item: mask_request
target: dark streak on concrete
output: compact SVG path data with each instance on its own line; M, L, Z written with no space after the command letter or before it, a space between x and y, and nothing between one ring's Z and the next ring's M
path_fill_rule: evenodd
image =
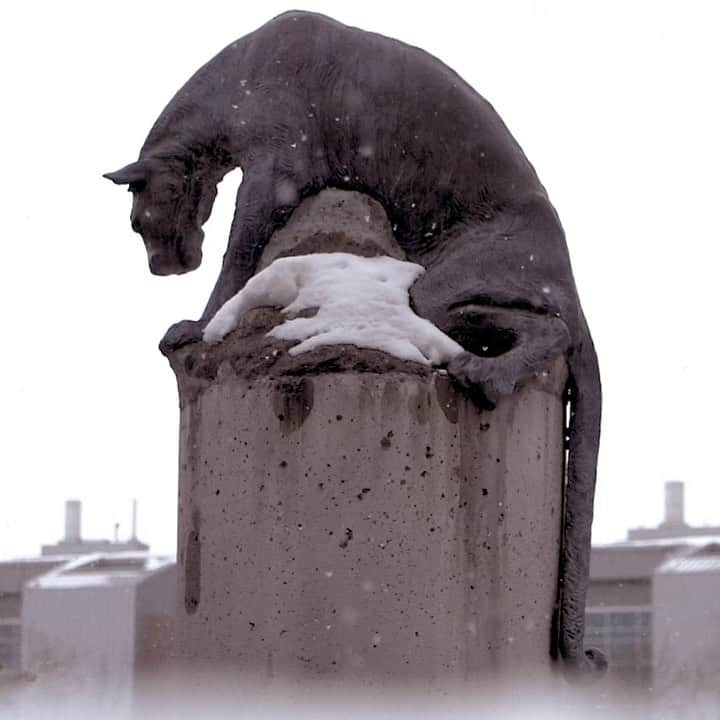
M381 405L383 417L383 421L388 425L395 422L397 418L397 409L400 404L402 395L399 388L399 384L393 377L389 381L384 384Z
M417 392L412 395L408 398L408 408L410 412L416 419L420 425L426 425L429 420L430 411L429 404L429 396L426 388L424 386L418 388Z
M200 602L201 586L201 550L200 531L201 519L200 512L196 507L192 512L192 528L188 531L185 548L185 592L184 603L187 614L191 615L196 612Z
M287 377L279 381L275 387L272 398L273 408L278 418L283 435L287 435L293 432L303 425L314 405L314 386L311 379L300 377Z
M443 413L448 421L453 424L457 424L458 420L458 406L457 391L453 388L450 380L447 375L442 375L436 374L434 385L438 404Z

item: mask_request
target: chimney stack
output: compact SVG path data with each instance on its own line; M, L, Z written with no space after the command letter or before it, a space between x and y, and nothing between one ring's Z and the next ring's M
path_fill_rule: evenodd
M131 536L131 540L137 540L137 500L133 498L132 505L132 515Z
M663 525L668 526L685 526L684 513L684 483L680 481L665 482L665 517Z
M65 504L65 534L64 541L68 543L76 543L81 542L81 502L77 500L67 500Z

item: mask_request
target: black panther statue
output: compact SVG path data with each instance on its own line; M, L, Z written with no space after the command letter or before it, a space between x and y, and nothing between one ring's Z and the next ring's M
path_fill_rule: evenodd
M383 204L407 258L427 268L410 292L414 309L462 344L466 351L448 364L450 376L483 407L491 409L500 395L512 392L518 382L541 370L550 358L564 352L569 366L568 398L570 409L560 596L556 644L560 655L574 668L599 668L605 663L600 653L583 649L584 612L601 407L601 390L596 354L578 298L561 223L529 161L491 105L442 62L422 50L306 12L287 12L229 46L202 68L176 94L152 128L136 162L105 176L133 191L132 228L143 236L153 274L182 273L197 268L201 261L202 225L209 218L219 180L237 165L244 169L228 246L218 280L200 321L184 321L170 328L160 346L164 353L200 339L204 325L251 277L265 244L304 198L330 186L366 193Z

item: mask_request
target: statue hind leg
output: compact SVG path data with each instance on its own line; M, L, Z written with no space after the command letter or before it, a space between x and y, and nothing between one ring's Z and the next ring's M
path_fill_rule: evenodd
M483 303L482 281L489 271L482 267L482 255L477 249L478 228L472 228L455 241L453 251L429 263L426 272L411 289L413 304L419 314L431 320L468 350L450 362L448 371L453 380L482 407L492 410L498 397L512 392L517 382L540 370L549 359L562 353L567 357L570 373L571 411L568 467L564 479L563 543L560 560L559 604L551 651L560 654L570 667L602 668L606 662L599 651L585 651L583 645L585 600L589 573L590 540L600 425L601 399L598 363L587 326L577 305L568 307L561 317L577 319L570 328L556 315L533 312L521 303L512 308L512 296L503 298L503 305ZM562 232L552 214L546 211L539 215L540 224L524 223L520 231L528 233L528 241L538 242L538 227L561 248ZM575 293L570 274L565 296L572 299ZM522 245L523 238L516 233L515 240Z
M598 364L591 338L584 322L580 343L570 347L568 329L559 318L493 308L476 308L477 320L464 328L467 333L477 335L484 347L491 347L493 337L505 338L507 330L513 333L516 344L511 349L495 357L483 357L467 351L449 362L448 371L453 380L483 408L493 409L500 395L510 394L519 382L542 370L550 360L563 353L567 355L569 368L568 388L570 407L568 457L564 487L564 506L560 557L557 635L552 640L551 654L560 655L570 670L602 671L608 666L605 657L597 648L584 649L585 606L589 573L594 494L600 430L601 398ZM465 322L470 322L473 315L466 307Z

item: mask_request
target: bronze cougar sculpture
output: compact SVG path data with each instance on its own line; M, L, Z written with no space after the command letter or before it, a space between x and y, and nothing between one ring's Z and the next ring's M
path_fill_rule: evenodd
M222 271L200 320L180 322L169 330L161 344L164 353L201 338L202 329L215 312L246 283L272 233L284 223L302 199L328 187L361 191L380 201L408 258L427 269L410 291L414 309L460 343L466 351L449 363L448 372L483 408L493 408L498 396L512 392L518 382L540 371L552 357L564 352L568 363L569 430L557 650L571 667L602 668L602 654L583 649L584 611L601 409L601 390L596 354L578 298L562 226L533 168L493 107L446 65L420 49L310 13L290 11L223 49L180 89L153 126L136 162L105 176L133 192L132 227L144 240L152 273L182 273L196 268L201 261L202 225L210 215L219 180L237 165L244 171Z

